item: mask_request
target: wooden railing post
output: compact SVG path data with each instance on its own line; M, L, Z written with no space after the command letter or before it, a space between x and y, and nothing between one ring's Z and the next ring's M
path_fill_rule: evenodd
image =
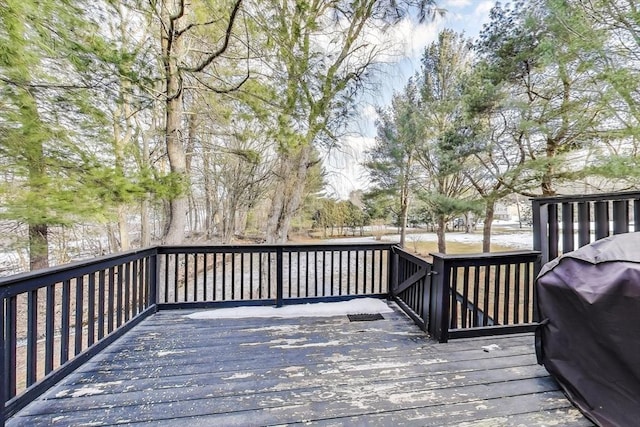
M158 288L159 285L160 263L158 263L158 252L156 247L155 251L149 258L149 272L148 285L149 289L148 294L148 306L153 306L157 307L159 291Z
M438 253L432 254L433 260L433 265L431 273L431 292L429 322L429 332L432 337L442 343L448 342L450 307L450 269L446 261L446 255Z
M281 307L283 304L283 279L284 275L283 252L283 246L276 247L276 307Z
M395 296L395 290L397 289L399 282L398 272L398 268L399 258L396 252L396 246L392 246L387 250L389 251L388 264L388 292L389 296Z

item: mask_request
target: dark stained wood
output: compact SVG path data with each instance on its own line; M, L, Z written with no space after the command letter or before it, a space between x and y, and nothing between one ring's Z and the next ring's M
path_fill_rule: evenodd
M385 320L365 322L349 322L346 316L324 318L195 320L185 316L193 311L161 311L148 318L8 421L7 426L92 425L128 424L133 425L245 426L283 424L342 425L489 425L494 426L523 425L530 426L556 424L571 426L591 425L564 397L555 381L535 361L532 334L464 339L444 344L434 343L407 317L398 311L384 314Z

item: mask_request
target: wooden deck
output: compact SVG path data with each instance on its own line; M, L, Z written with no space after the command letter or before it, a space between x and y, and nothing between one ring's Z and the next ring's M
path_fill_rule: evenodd
M384 314L385 320L351 323L346 317L287 319L197 320L184 317L191 311L162 311L146 320L8 421L7 426L92 425L133 424L137 425L240 426L293 424L320 425L521 426L561 425L566 426L593 425L572 407L543 368L536 365L531 335L458 340L445 344L433 343L402 313Z

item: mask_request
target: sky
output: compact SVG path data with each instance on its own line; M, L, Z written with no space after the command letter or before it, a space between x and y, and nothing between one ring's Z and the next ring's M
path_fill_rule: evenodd
M432 22L420 23L410 20L404 20L395 26L389 36L399 47L399 54L397 60L387 67L377 83L377 90L373 93L368 93L360 106L360 114L352 125L353 132L342 139L339 149L332 150L325 158L324 166L327 173L328 195L342 199L347 199L351 191L365 188L367 184L366 172L360 165L364 159L364 151L373 145L375 136L376 106L384 106L388 105L394 92L401 91L408 79L420 69L420 57L426 46L435 41L439 32L446 27L464 33L468 38L475 38L489 19L489 12L496 2L492 0L438 0L437 6L446 10L445 16Z

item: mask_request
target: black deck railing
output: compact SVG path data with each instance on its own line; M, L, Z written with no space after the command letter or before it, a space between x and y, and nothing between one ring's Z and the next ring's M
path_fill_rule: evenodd
M158 247L109 256L0 279L0 401L3 405L0 414L0 424L44 391L152 313L160 309L237 306L246 305L278 305L320 301L337 301L360 296L387 297L389 284L392 244L362 244L358 245L202 246Z
M536 328L534 281L536 272L539 267L540 254L536 251L524 251L467 255L432 254L433 264L395 247L397 276L391 282L390 295L422 329L441 342L456 338L506 334L532 331Z
M388 294L389 268L391 244L334 244L330 245L255 245L203 247L199 246L158 247L160 274L158 290L158 300L160 308L215 307L241 305L281 305L285 303L304 303L320 299L324 301L344 299L355 296L376 296L383 297Z
M4 408L0 421L4 420L109 344L155 310L157 272L156 259L157 250L153 248L119 254L98 259L17 275L0 280L0 400Z
M560 255L612 234L617 234L640 230L640 221L634 220L640 217L640 192L607 193L591 195L546 197L533 199L533 222L534 236L533 249L541 251L543 263L553 259Z
M455 338L529 331L536 326L534 279L542 264L558 255L608 235L639 230L640 191L587 196L540 198L533 200L534 251L469 255L451 255L433 254L433 263L389 244L208 246L158 247L124 253L0 279L0 418L0 424L33 399L145 318L159 309L302 303L316 301L334 301L363 296L392 298L422 329L441 342Z

